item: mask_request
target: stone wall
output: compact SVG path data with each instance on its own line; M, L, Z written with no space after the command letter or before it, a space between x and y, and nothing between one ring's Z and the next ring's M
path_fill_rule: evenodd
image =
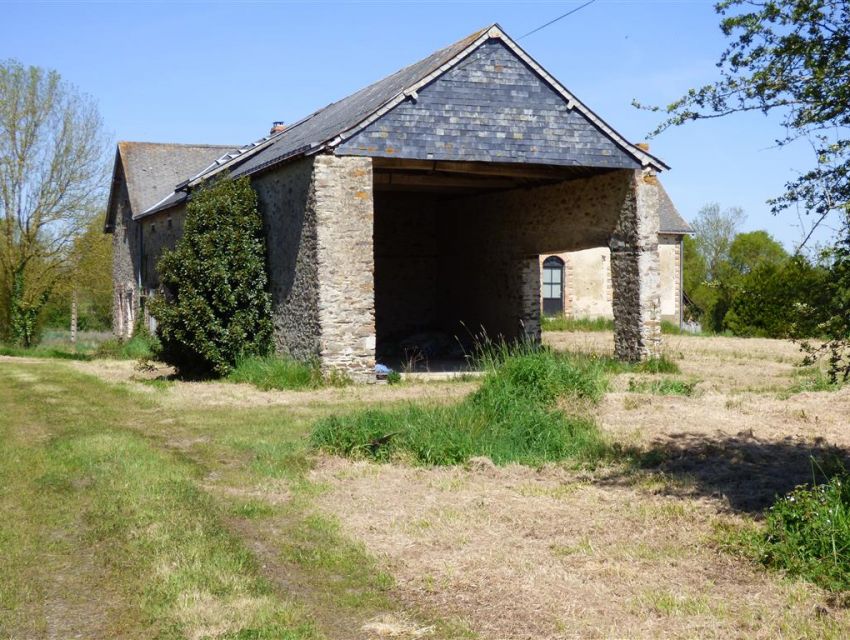
M141 241L142 253L140 259L140 269L141 297L143 321L149 331L156 332L156 322L147 309L147 302L157 291L160 285L159 274L156 267L164 251L173 249L179 239L182 235L185 218L185 205L180 205L174 208L137 220Z
M341 157L322 155L314 159L315 216L319 294L319 313L321 361L325 368L343 370L355 378L374 378L376 339L374 309L373 187L371 158Z
M373 375L375 344L373 284L373 210L371 160L367 158L340 158L322 156L297 160L254 177L252 183L257 193L267 244L267 262L273 306L276 351L301 360L319 360L326 369L342 369L354 377ZM182 233L186 210L182 207L148 217L141 221L143 243L142 284L144 291L153 291L160 285L155 266L163 251L172 248Z
M139 257L139 245L138 226L131 218L132 213L123 170L119 169L116 185L117 192L113 195L116 208L114 223L112 230L113 256L112 272L113 288L113 332L116 337L129 338L132 334L138 316L139 302L136 264L137 266Z
M651 170L632 172L629 178L629 191L622 203L618 224L610 240L613 296L615 354L623 360L636 361L660 355L661 338L660 325L660 285L658 243L659 218L658 213L659 195L657 178Z
M381 194L376 201L380 211L375 215L371 159L322 155L279 166L253 178L265 224L277 350L300 359L319 359L325 369L342 369L355 378L372 379L376 344L376 280L385 298L377 321L401 332L418 321L456 328L461 321L475 333L481 325L492 336L539 338L540 293L539 254L565 249L580 250L612 241L612 267L618 355L632 360L658 352L658 299L657 198L652 175L621 169L553 185L451 199L413 195ZM154 267L162 250L173 245L182 230L183 212L171 211L143 220L143 285L147 290L159 284ZM405 278L413 282L410 290L403 289ZM374 273L377 259L381 273Z
M116 191L113 195L115 206L115 217L112 228L112 333L119 338L129 338L133 333L139 303L138 298L135 266L137 263L139 250L138 229L133 221L130 206L130 197L127 191L127 183L124 177L124 173L119 164L117 173L114 178Z
M185 205L180 205L169 210L145 217L138 221L142 240L143 253L141 263L141 281L143 294L149 295L159 289L160 279L156 267L164 251L173 249L182 234L185 217Z
M524 319L539 317L539 255L564 250L580 250L609 244L611 250L612 304L615 323L615 349L618 356L629 361L658 355L660 348L660 284L658 242L658 187L655 175L649 171L618 170L595 176L532 189L521 189L456 200L446 207L455 225L452 239L466 246L466 255L480 257L475 266L467 263L470 285L479 289L458 302L458 309L475 311L489 332L490 327L508 337L522 336ZM523 265L531 265L533 261L536 278L520 278L510 275L523 273ZM536 296L528 295L532 279L536 284Z
M315 185L313 176L314 162L313 158L304 158L255 177L252 183L258 195L259 207L263 216L266 239L270 291L272 298L276 351L301 360L317 360L321 355L319 305L319 272Z

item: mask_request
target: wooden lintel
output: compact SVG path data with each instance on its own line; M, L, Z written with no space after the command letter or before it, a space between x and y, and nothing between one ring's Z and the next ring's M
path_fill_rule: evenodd
M510 178L453 175L435 174L410 174L402 172L375 172L373 178L374 186L423 187L450 188L479 189L506 189L521 186L521 182Z
M587 168L579 167L561 167L549 165L527 165L516 163L500 163L424 160L416 160L389 158L373 158L373 165L376 170L389 169L396 171L419 171L488 176L499 176L519 178L562 180L576 177L576 172Z

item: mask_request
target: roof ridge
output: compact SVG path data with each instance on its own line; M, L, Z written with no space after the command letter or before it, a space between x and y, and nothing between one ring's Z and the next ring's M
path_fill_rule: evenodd
M196 144L190 143L153 142L145 141L121 140L116 143L120 146L129 145L165 146L180 147L207 148L229 148L233 149L238 148L238 145L226 145L218 144L200 143Z

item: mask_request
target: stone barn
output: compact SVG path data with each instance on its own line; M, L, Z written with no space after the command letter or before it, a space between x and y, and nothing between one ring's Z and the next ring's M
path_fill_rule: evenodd
M405 336L429 330L451 335L482 330L491 336L540 338L540 255L559 251L609 247L616 354L632 361L657 354L660 343L659 257L659 187L656 174L668 167L645 149L626 140L539 65L495 24L288 126L276 125L269 136L174 177L173 184L154 200L124 205L133 180L118 157L107 222L118 248L131 237L138 250L116 251L116 291L128 291L131 273L137 309L159 286L154 266L162 249L176 242L191 192L215 175L250 176L259 198L267 238L268 264L278 351L302 359L318 358L324 367L344 369L357 378L371 375L378 355L394 353ZM115 318L119 329L128 323L119 312Z

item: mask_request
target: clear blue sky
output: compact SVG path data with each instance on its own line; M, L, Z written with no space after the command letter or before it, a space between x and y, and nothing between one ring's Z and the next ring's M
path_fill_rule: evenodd
M582 2L428 2L386 1L334 2L37 2L23 3L1 2L0 57L55 69L98 101L107 129L116 140L243 144L266 134L273 120L292 122L492 22L498 22L515 39ZM594 4L526 38L519 43L569 89L629 139L640 142L660 117L631 107L632 99L665 105L690 87L713 79L724 42L711 2L700 0L599 0ZM783 134L775 120L755 113L697 123L666 132L651 142L653 151L673 167L662 179L682 214L689 219L707 202L742 206L747 214L746 229L764 228L790 247L801 238L794 212L773 218L764 201L781 191L784 182L811 164L812 151L803 144L777 151L772 142Z

